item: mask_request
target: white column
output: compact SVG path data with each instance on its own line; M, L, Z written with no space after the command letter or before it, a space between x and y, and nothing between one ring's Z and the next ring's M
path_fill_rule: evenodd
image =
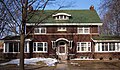
M109 47L110 47L108 42L108 53L109 51Z
M29 52L29 42L27 42L27 48L26 46L27 49L28 54Z
M94 47L96 53L97 51L98 53L98 43L95 43L95 49Z
M5 54L5 46L6 46L4 42L3 51Z
M113 52L115 52L119 51L117 49L117 43L115 43L115 51Z

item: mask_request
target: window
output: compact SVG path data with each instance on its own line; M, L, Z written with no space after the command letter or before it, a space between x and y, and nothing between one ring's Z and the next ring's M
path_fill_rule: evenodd
M120 43L115 44L117 45L117 51L120 51Z
M115 51L115 43L109 43L109 51Z
M120 43L97 43L97 47L96 45L97 48L94 49L97 49L98 52L120 52Z
M57 20L68 20L70 18L68 16L64 15L59 15L54 18Z
M66 31L66 27L58 27L58 31Z
M14 42L14 43L5 43L4 51L5 53L17 53L20 52L20 43L19 42ZM28 52L30 50L27 47L29 47L29 46L27 46L27 43L25 43L24 52ZM29 44L29 43L28 44Z
M91 43L89 42L77 42L77 52L90 52L91 50Z
M108 44L106 43L102 43L102 51L108 51Z
M35 28L34 31L35 34L46 34L46 28Z
M33 47L33 52L47 52L47 42L35 42L33 43L34 49Z
M88 27L78 27L77 32L79 34L89 34L90 32L90 28Z
M80 56L80 59L90 59L90 57L88 56Z
M7 53L9 53L20 52L20 45L19 47L20 43L16 42L17 43L5 43L5 48L4 52Z

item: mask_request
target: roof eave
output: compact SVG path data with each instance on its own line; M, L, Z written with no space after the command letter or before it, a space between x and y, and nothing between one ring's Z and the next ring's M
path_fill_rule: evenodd
M50 25L48 26L59 25L95 25L102 26L104 24L102 23L40 23L39 25L38 23L38 27L40 25L45 26L48 25L46 26ZM30 26L34 26L36 24L34 23L28 23L25 25Z

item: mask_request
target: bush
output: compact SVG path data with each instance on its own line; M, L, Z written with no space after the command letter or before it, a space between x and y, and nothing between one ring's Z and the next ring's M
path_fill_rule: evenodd
M120 58L119 59L120 61Z
M101 57L100 60L103 60L103 57Z
M110 57L109 60L112 60L112 57Z

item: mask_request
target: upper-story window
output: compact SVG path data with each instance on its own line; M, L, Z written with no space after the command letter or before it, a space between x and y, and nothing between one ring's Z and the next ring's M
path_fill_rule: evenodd
M56 31L66 31L67 30L66 27L58 27L58 30Z
M90 28L88 27L78 27L77 32L79 34L89 34L90 32Z
M39 28L35 28L34 31L35 34L46 34L46 28L45 27L41 27Z
M70 20L68 19L72 16L70 14L64 13L58 13L54 15L52 15L55 19L56 20Z

